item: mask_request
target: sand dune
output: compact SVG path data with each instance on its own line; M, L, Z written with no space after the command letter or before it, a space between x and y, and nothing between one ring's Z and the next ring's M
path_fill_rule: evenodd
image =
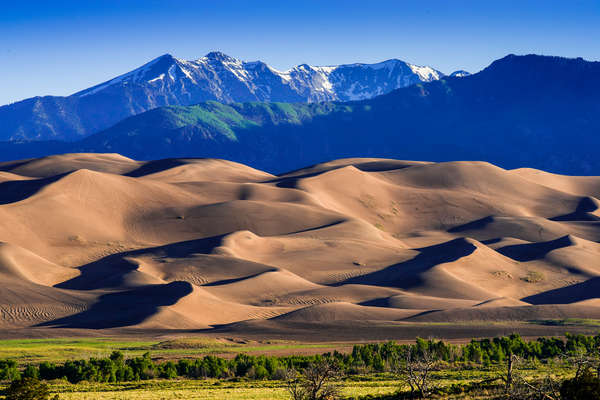
M598 198L600 197L600 178L590 176L582 177L553 174L543 171L527 168L523 168L510 171L513 173L523 178L554 189L580 196L592 196Z
M0 164L0 328L72 329L211 330L287 327L303 324L341 329L353 321L365 330L369 321L392 324L479 321L526 321L560 318L600 318L600 177L568 177L527 169L508 171L483 162L430 163L379 159L341 159L276 176L233 162L208 159L174 159L140 162L115 154L68 154Z
M79 271L75 269L63 267L50 262L35 254L23 248L5 243L0 243L0 274L5 282L10 280L23 281L29 281L41 285L50 286L75 277L79 275Z
M123 174L139 168L143 163L128 158L117 154L90 154L82 153L80 154L54 155L41 158L0 163L0 171L6 171L15 174L30 177L45 178L68 173L81 169L87 169L102 172L106 172L118 174Z
M594 306L576 305L526 305L528 306L494 307L488 307L482 308L478 307L424 312L422 314L406 318L405 321L418 322L454 322L477 321L527 321L532 322L538 320L560 320L570 318L585 318L600 319L600 308Z
M307 321L311 322L318 321L350 321L359 320L363 321L374 320L384 320L391 321L404 319L419 313L419 311L413 310L403 310L391 308L362 306L345 302L332 303L309 306L274 318L277 320L298 321Z
M148 162L135 171L132 171L127 175L137 177L143 177L149 179L160 180L171 183L180 182L195 182L199 181L220 182L239 182L244 183L256 181L263 181L273 177L273 175L263 172L235 162L215 159L188 159L186 160L163 160L152 162Z
M319 288L320 286L289 272L285 270L273 270L246 277L242 277L232 281L219 282L205 288L208 292L220 298L231 301L251 304L269 302L276 303L278 297L292 293ZM261 289L257 293L257 288Z

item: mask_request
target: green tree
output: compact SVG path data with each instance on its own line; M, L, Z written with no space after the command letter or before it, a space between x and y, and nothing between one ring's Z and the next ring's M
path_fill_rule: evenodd
M159 366L159 376L160 378L169 379L173 379L173 378L177 377L177 366L174 362L170 361L169 361L165 363L164 363Z
M12 360L0 360L0 380L15 380L20 378L20 373L18 369L16 361Z
M23 377L39 379L39 369L35 367L32 365L27 365L23 372Z

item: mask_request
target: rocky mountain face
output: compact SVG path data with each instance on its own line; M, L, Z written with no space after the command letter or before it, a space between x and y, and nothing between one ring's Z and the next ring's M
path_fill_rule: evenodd
M49 96L37 97L0 107L0 140L75 140L106 128L125 118L158 107L172 105L190 105L212 100L224 103L241 102L297 102L348 101L369 99L415 83L439 80L444 74L430 67L422 67L394 59L375 64L353 64L334 66L311 66L303 64L286 71L279 71L260 61L244 62L219 52L212 52L194 61L181 60L167 54L157 58L139 68L108 81L66 97ZM456 76L465 76L462 71Z

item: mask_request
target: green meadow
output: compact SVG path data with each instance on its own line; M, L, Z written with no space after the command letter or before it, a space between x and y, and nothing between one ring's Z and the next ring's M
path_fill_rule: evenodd
M315 349L311 351L318 354L320 349L329 349L339 347L334 344L322 344L299 343L282 341L256 342L244 342L226 341L204 338L192 338L157 341L133 341L105 338L82 339L78 338L63 338L55 339L0 340L0 359L15 359L19 364L36 363L44 361L59 362L67 360L108 357L112 351L122 351L126 357L135 357L150 351L153 358L162 359L175 359L200 357L206 355L217 354L226 356L241 353L257 353L286 352L290 354L307 349Z

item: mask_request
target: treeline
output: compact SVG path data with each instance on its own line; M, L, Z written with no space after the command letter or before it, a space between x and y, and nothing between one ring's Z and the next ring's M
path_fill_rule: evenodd
M470 362L486 364L493 363L502 363L509 355L515 355L525 359L536 359L540 360L549 359L560 356L571 356L579 354L588 354L600 349L600 335L592 336L574 335L566 333L565 338L539 338L533 341L526 341L518 334L490 339L473 340L465 345L456 345L439 341L417 338L415 344L407 345L400 345L393 342L359 345L354 346L352 353L343 357L343 364L348 373L356 369L365 368L369 371L382 372L388 370L389 366L408 351L416 355L421 355L426 352L430 353L437 361L454 362Z
M77 360L60 363L43 362L38 365L27 365L22 371L17 368L16 361L0 361L0 380L12 380L24 377L44 380L65 379L72 383L77 383L82 381L97 382L121 382L145 380L160 378L171 379L178 377L193 378L221 378L244 377L252 379L283 379L286 371L292 369L302 370L311 363L318 362L332 354L309 356L272 357L239 354L233 359L227 359L209 355L195 360L183 359L178 361L154 362L150 356L150 352L138 357L125 359L123 353L115 351L107 358L90 358L86 360ZM340 352L335 355L341 356Z
M534 341L525 341L518 335L514 334L510 336L491 339L473 340L465 345L456 345L434 340L417 339L415 344L398 344L394 342L371 344L355 345L351 353L345 354L337 352L311 356L253 356L239 353L233 360L208 355L197 359L183 359L176 362L172 361L157 362L152 360L150 354L126 359L121 352L115 351L107 358L94 358L57 363L43 362L37 365L30 364L21 369L14 360L0 360L0 380L8 381L24 377L46 380L65 379L72 383L83 381L98 382L119 382L145 380L159 378L170 379L178 377L193 378L209 378L285 379L286 371L293 370L302 372L309 366L324 360L335 364L336 368L348 375L366 373L391 371L396 363L408 353L418 356L426 353L442 362L501 363L512 354L525 359L548 359L562 355L573 355L593 352L600 348L600 336L568 335L564 338L540 338Z

